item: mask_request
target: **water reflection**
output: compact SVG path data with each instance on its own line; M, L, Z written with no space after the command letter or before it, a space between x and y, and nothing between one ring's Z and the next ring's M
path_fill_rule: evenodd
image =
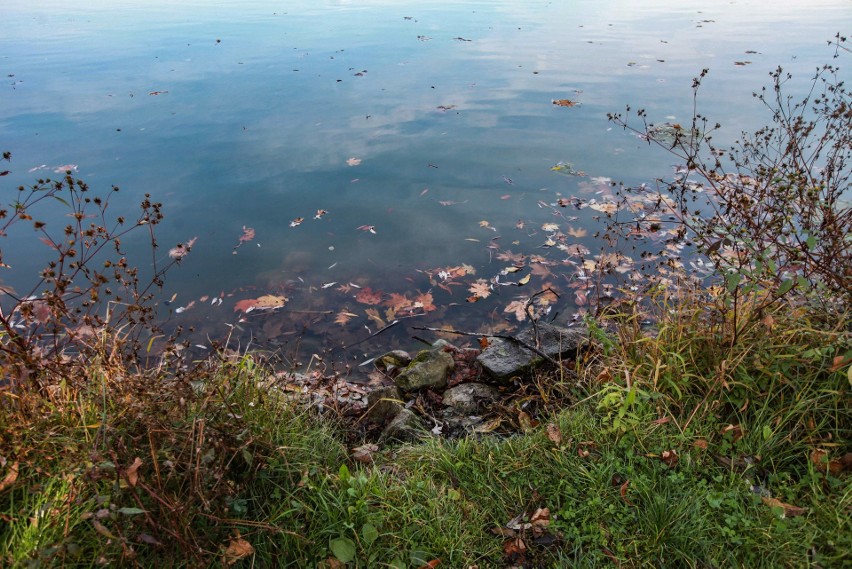
M605 115L629 103L645 107L654 121L684 121L692 111L691 79L703 66L712 68L701 95L701 111L728 127L720 135L729 139L764 122L749 94L765 83L766 72L779 63L804 77L827 57L823 41L852 22L847 1L714 3L700 2L287 2L218 3L214 2L12 2L3 5L6 24L0 46L3 77L0 136L14 156L13 172L2 181L6 189L33 180L32 167L78 164L80 176L97 188L123 187L114 209L130 208L147 191L166 203L161 257L174 243L199 238L180 270L170 273L164 297L179 296L163 313L170 323L195 326L199 345L212 338L276 346L306 335L299 349L313 351L350 344L393 321L391 298L414 321L473 329L518 326L511 304L549 286L561 294L550 309L568 320L584 308L579 284L601 246L594 217L607 213L575 204L605 203L612 190L602 177L637 185L670 174L672 159L606 123ZM9 235L2 251L16 271L3 281L19 288L40 268L42 251L24 235ZM234 310L237 302L265 295L286 296L287 306L275 312ZM410 338L402 325L348 353L353 356ZM470 289L484 279L490 296L469 303ZM244 226L256 230L256 237L233 253ZM588 176L565 176L551 168L565 162ZM373 305L356 298L366 287L383 294ZM463 264L473 270L452 280L439 275ZM577 107L558 108L553 99L578 100ZM498 284L520 279L531 277L522 287ZM62 212L47 213L48 221L60 224ZM431 293L434 311L417 299ZM145 239L127 245L142 251ZM524 270L500 275L515 264ZM374 225L375 235L357 228ZM319 208L330 213L315 221Z

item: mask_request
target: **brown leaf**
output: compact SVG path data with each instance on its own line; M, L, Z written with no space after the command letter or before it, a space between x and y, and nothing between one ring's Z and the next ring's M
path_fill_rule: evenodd
M808 510L788 504L782 502L776 498L762 497L763 503L772 508L778 507L783 509L783 515L786 517L794 517L802 515Z
M625 502L631 506L635 506L627 497L627 493L630 482L631 481L627 480L620 486L620 495Z
M479 279L471 285L468 290L477 298L486 298L491 295L491 291L488 282L484 279Z
M373 462L373 454L379 451L379 447L375 444L366 444L352 449L352 459L358 462L369 464Z
M135 487L138 481L139 473L138 475L138 470L143 463L139 457L136 457L131 465L127 469L125 473L126 478L128 483L131 487Z
M663 451L660 456L660 459L670 468L674 468L677 464L679 460L676 450L673 449L669 451Z
M224 553L224 560L227 565L232 565L244 558L253 555L255 551L253 546L247 541L241 538L238 532L236 537L231 539L229 544Z
M546 428L548 438L557 446L560 446L562 441L562 434L560 429L558 425L554 423L549 423Z
M543 529L548 527L550 523L551 517L549 508L538 508L533 514L530 519L531 524L533 529Z
M344 311L339 311L335 317L334 322L340 325L344 325L348 323L350 319L358 316L350 312Z
M433 559L422 566L418 569L433 569L438 566L441 562L441 560L439 559Z
M434 303L433 295L428 292L419 295L415 299L414 306L418 308L422 308L424 312L429 312L437 310L437 308Z
M95 519L92 519L92 524L97 533L106 537L110 539L117 539L116 536L111 533L102 523Z
M836 477L846 469L842 460L829 460L827 451L823 449L814 449L809 458L819 472L828 472Z
M385 328L386 324L379 314L377 309L373 308L365 309L365 314L376 323L379 328Z
M376 305L382 303L383 293L380 291L375 291L369 287L364 287L356 293L355 300L360 303L370 305Z
M722 429L721 434L724 436L729 434L732 438L732 442L736 442L743 438L744 434L741 425L736 425L730 424Z
M705 450L708 448L709 444L707 440L705 439L699 439L695 441L694 440L693 446L700 449Z
M362 160L363 159L352 157L351 157L346 160L347 165L350 166L357 166L361 164Z
M12 464L9 471L0 483L0 492L1 492L10 487L15 483L18 477L19 471L19 462L16 462Z

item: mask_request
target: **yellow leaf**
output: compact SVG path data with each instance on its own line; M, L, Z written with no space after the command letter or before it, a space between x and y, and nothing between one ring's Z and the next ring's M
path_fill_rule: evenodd
M117 539L115 535L114 535L102 524L98 521L93 519L92 524L97 533L106 537L110 539Z
M383 319L379 315L379 314L376 308L365 309L365 314L371 319L375 322L378 327L382 328L386 325Z
M531 278L531 274L529 274L524 277L518 281L518 286L522 286L527 284L529 283Z

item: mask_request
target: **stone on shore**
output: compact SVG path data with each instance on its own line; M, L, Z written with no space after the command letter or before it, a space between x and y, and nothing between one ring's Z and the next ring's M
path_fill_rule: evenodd
M513 341L500 338L489 338L489 346L478 356L477 360L490 377L497 382L503 384L507 383L514 377L525 373L545 361L541 356ZM557 361L574 358L579 349L587 343L587 330L583 327L571 329L543 323L537 323L540 344L538 349ZM516 337L531 346L536 345L534 328L530 327Z

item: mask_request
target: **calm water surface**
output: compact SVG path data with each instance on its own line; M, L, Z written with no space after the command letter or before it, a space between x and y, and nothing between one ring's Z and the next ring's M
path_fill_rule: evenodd
M0 179L3 202L11 202L17 188L68 164L96 190L122 187L110 211L128 213L147 191L166 206L157 258L166 263L170 246L198 237L192 252L168 276L159 304L169 325L195 326L197 344L231 335L231 342L288 350L301 356L335 347L335 359L356 363L390 346L412 346L410 325L449 326L467 330L510 330L519 325L517 306L546 286L560 292L549 308L566 322L586 309L582 268L600 252L594 208L558 208L558 198L605 201L610 192L607 178L637 185L670 174L674 159L608 123L605 115L631 105L646 108L652 121L688 121L692 111L691 80L703 67L711 69L700 95L700 111L725 125L718 142L765 123L767 116L750 94L767 83L767 72L780 64L803 80L831 56L825 40L852 29L852 4L849 0L704 2L698 1L319 1L5 1L0 42L0 147L14 153L9 175ZM3 283L24 291L50 252L25 230L5 237ZM274 312L242 311L263 295L286 296L287 306ZM340 350L402 316L419 315L352 349ZM127 243L143 268L150 264L142 233ZM254 229L255 237L235 249L244 228ZM64 224L61 211L44 213L49 223ZM567 162L584 177L551 169ZM525 287L497 285L528 277ZM579 103L571 108L552 104L560 98Z

